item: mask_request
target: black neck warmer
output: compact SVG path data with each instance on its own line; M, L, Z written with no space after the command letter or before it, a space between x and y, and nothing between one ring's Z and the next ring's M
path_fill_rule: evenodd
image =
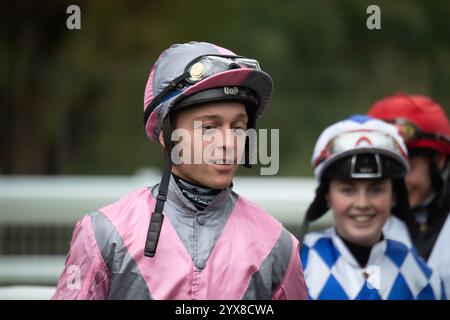
M215 189L207 187L197 185L187 181L179 177L172 173L175 180L182 193L198 210L202 211L211 203L215 196L221 192L221 189Z
M341 236L337 233L339 237L344 243L351 253L355 258L360 266L365 268L367 264L370 256L371 251L373 246L364 246L348 241ZM379 241L382 241L384 238L383 233Z

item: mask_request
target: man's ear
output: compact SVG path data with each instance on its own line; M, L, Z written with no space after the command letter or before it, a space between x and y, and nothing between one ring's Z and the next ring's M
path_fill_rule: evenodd
M163 133L162 129L159 134L159 141L163 148L165 148Z

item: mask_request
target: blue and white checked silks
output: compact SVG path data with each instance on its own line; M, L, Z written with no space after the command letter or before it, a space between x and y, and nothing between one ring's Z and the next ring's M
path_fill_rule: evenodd
M306 236L301 251L301 256L304 273L310 299L363 300L383 299L388 300L445 299L445 291L440 278L437 273L432 271L413 249L409 249L402 243L392 240L382 240L373 247L366 268L361 268L342 240L337 236L334 227L319 233L311 233Z

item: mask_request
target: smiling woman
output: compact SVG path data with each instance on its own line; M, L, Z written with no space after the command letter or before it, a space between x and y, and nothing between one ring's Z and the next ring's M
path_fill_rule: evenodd
M327 197L330 209L333 211L337 233L350 242L359 244L365 246L372 246L379 242L382 237L381 229L390 215L391 208L395 204L391 179L370 181L372 180L331 180L329 190Z
M320 136L315 147L312 162L316 177L319 182L315 198L307 211L302 231L306 231L309 223L321 217L330 208L334 217L335 227L324 231L306 234L301 251L301 256L310 299L441 299L446 297L439 276L428 267L415 252L399 242L384 238L383 230L386 221L396 219L391 213L406 220L410 211L404 178L409 168L405 144L394 126L366 116L354 116L328 127Z

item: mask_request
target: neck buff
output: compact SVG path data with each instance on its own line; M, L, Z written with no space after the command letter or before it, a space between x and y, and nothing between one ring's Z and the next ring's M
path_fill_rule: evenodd
M211 203L215 196L221 192L221 189L215 189L207 187L197 185L187 181L179 177L172 173L175 180L182 193L198 210L202 211Z
M357 261L361 267L365 267L367 265L370 255L372 248L372 246L365 246L357 244L356 244L345 239L340 235L336 232L339 237L344 243L349 250ZM384 237L382 233L379 241L383 241Z

